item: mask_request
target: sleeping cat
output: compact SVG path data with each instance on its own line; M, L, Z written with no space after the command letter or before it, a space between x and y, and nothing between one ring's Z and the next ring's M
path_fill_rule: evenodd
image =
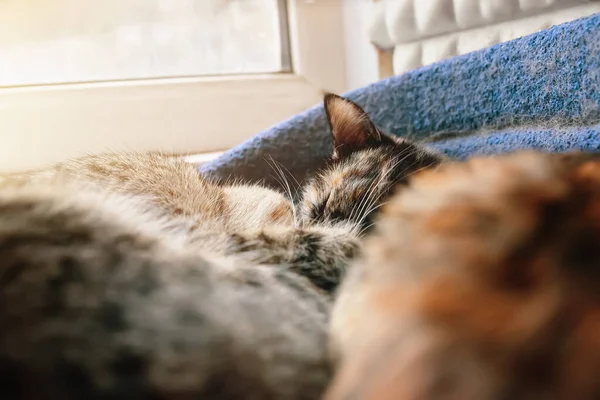
M410 185L392 199L381 214L375 231L365 242L363 257L352 266L343 284L332 312L331 349L337 361L336 377L326 396L327 400L539 399L592 400L600 397L600 154L542 154L525 152L501 157L477 158L463 164L449 164L417 175Z
M300 202L296 206L279 193L256 185L215 184L202 178L191 164L160 154L108 154L83 158L6 180L0 187L0 391L5 398L166 399L318 399L331 376L326 351L328 316L333 294L350 260L360 251L360 238L368 231L377 209L413 172L439 164L440 157L414 144L388 136L378 130L359 106L341 97L328 95L324 101L335 150L328 166L304 186Z

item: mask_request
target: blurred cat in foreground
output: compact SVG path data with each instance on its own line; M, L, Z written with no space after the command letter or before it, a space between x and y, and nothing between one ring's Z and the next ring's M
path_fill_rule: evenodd
M600 399L600 206L600 156L592 154L546 154L525 152L501 157L476 158L466 163L447 164L418 174L406 189L390 201L378 219L374 234L366 240L363 256L353 265L341 289L332 314L331 349L337 364L337 374L326 396L326 400L541 399Z

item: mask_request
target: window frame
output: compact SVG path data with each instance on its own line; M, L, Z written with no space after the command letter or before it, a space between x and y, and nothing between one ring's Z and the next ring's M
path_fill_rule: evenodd
M292 73L183 78L169 78L90 83L73 83L0 89L0 137L4 138L0 151L0 172L7 173L38 168L71 157L104 151L160 151L184 155L223 151L249 138L255 134L319 102L324 92L341 93L353 88L347 63L355 46L346 44L349 11L359 16L364 10L348 10L345 0L279 0L286 11L289 36L289 47L292 63ZM373 48L373 57L374 72L368 70L369 80L375 80L377 73L377 57ZM366 46L363 42L359 51L364 52Z

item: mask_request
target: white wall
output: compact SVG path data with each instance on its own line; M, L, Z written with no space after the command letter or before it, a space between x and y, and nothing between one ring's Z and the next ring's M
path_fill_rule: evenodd
M374 47L369 40L368 26L371 9L374 6L372 0L344 0L344 41L346 56L346 64L347 84L350 90L365 86L378 80L378 62L377 53Z

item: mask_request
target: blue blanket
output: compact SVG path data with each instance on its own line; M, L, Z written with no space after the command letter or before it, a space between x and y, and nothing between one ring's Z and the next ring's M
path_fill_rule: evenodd
M350 99L364 107L376 124L390 132L420 142L425 142L452 157L461 159L477 154L496 154L517 149L532 148L554 151L580 149L600 151L600 14L591 16L476 52L446 60L345 94ZM250 181L263 180L276 186L269 158L282 164L300 181L320 166L331 150L330 138L322 106L318 105L261 133L200 168L203 173L216 179L239 178Z

